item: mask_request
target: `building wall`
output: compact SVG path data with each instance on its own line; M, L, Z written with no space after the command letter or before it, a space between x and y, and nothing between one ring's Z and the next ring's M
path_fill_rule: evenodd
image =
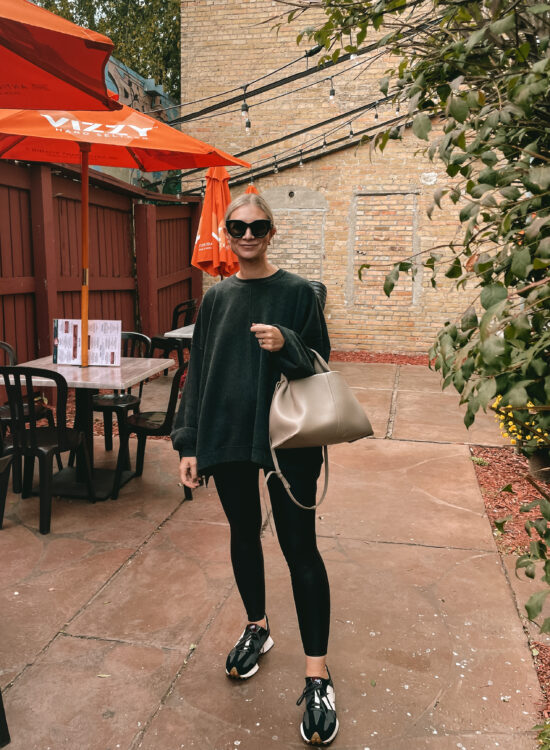
M256 171L283 161L286 152L319 147L316 152L321 158L255 180L256 187L273 207L279 229L273 244L272 261L303 276L322 280L328 288L326 312L333 349L413 353L426 352L444 321L462 316L474 293L453 291L451 282L442 275L434 292L429 274L419 261L420 254L460 237L456 206L434 211L432 221L426 215L435 188L446 182L444 171L421 153L423 144L407 132L402 141L389 141L383 154L366 146L352 146L335 154L325 154L320 149L324 133L329 145L336 139L348 137L349 125L333 124L247 155ZM182 0L182 103L211 96L215 98L182 107L183 115L239 92L229 90L249 82L249 89L305 69L305 59L254 85L252 81L298 58L310 45L295 46L298 32L322 17L317 10L288 25L281 13L285 6L270 0ZM363 56L331 69L336 95L331 103L329 72L320 70L314 75L248 100L251 132L246 135L239 104L183 124L184 131L234 154L382 98L378 83L391 61L388 57ZM412 257L418 269L414 279L402 275L390 298L384 295L383 280L395 262ZM377 121L373 111L352 121L353 132L379 124L397 115L391 104L379 105ZM244 184L231 190L234 198L246 188ZM365 263L370 265L359 279L359 267ZM290 92L314 81L318 83L300 91ZM191 180L182 188L197 186ZM438 249L449 257L450 250Z

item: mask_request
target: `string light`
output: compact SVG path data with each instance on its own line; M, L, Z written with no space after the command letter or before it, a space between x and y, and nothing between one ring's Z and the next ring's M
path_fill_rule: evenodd
M326 152L327 148L326 136L323 136L323 138L322 151Z
M334 100L335 94L335 90L332 77L331 76L330 81L329 100L332 101Z
M378 120L378 113L377 102L375 105L375 110L374 119L377 120Z
M249 119L247 119L245 123L245 131L247 135L250 135L251 127L251 123Z
M395 113L398 114L400 113L400 105L399 101L397 101Z
M279 170L276 158L274 158L273 170L276 175L279 171Z
M303 168L304 166L302 155L302 151L300 149L300 155L299 164L299 168Z
M350 141L354 136L354 133L352 123L350 123L349 133L349 137Z
M247 103L245 98L241 106L241 114L244 119L248 116L249 108L248 104Z

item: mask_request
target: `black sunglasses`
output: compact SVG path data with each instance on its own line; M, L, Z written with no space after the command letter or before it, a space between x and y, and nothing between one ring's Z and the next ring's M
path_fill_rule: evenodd
M271 229L272 225L270 220L264 219L266 220L256 220L250 223L238 220L228 220L226 223L227 230L231 237L236 238L242 238L245 234L248 227L255 238L262 238L266 236Z

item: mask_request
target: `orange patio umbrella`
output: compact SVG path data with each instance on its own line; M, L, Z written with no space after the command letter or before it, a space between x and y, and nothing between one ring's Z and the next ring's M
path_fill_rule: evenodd
M0 110L0 158L30 161L82 164L82 282L81 305L82 331L82 366L88 365L88 287L89 261L88 194L88 164L136 168L145 171L159 171L229 164L249 167L248 163L187 135L161 122L123 105L119 111L84 111Z
M249 184L246 189L245 192L247 194L259 194L259 192L255 186L254 184Z
M113 42L106 36L79 26L26 0L0 0L0 68L3 72L0 88L0 108L32 108L97 110L102 109L117 109L121 106L109 96L105 82L105 66L114 47Z
M191 264L213 276L229 276L239 271L239 265L237 257L232 251L223 231L225 212L231 201L231 197L228 182L230 176L224 167L211 167L206 174L206 188L200 220Z

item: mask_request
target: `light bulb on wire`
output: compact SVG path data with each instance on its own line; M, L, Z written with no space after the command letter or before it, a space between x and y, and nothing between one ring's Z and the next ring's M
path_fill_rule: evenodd
M349 136L348 136L350 140L353 138L355 134L354 133L352 123L350 123L349 132Z
M304 167L304 165L302 155L302 151L300 151L300 155L299 164L298 163L299 168L303 169Z
M241 106L241 114L243 118L247 118L249 109L249 108L245 98Z
M273 170L276 175L279 171L279 170L276 158L274 158Z
M247 135L250 135L251 128L251 124L249 119L247 119L245 123L245 131Z
M335 90L332 77L330 80L329 100L332 101L333 101L335 96Z
M324 152L326 152L327 148L327 145L326 138L324 135L323 139L322 150Z
M377 104L375 104L375 110L374 119L377 120L378 120L378 111Z

